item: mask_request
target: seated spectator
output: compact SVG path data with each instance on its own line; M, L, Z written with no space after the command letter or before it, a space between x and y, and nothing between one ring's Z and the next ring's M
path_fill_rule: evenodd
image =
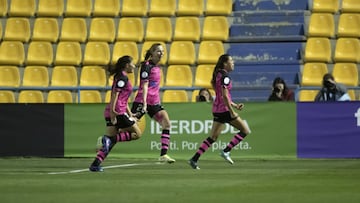
M332 74L328 73L323 76L322 88L317 95L316 94L315 101L319 102L326 101L350 101L351 99L348 93L347 94L347 89L345 85L336 82Z
M268 99L268 101L294 101L294 92L290 89L287 86L284 80L280 77L276 77L273 82L272 88L272 92Z
M213 102L213 98L210 91L206 88L203 88L199 90L199 93L197 97L196 96L196 101L199 102Z

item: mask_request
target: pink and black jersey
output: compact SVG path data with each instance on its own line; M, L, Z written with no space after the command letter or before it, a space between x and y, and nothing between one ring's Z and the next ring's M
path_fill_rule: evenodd
M121 115L127 113L128 98L129 98L132 92L133 87L127 76L127 74L124 70L121 75L114 76L114 80L112 86L112 94L119 92L118 97L115 101L115 111ZM110 117L110 104L107 104L104 112L104 116L106 117Z
M228 107L225 104L222 96L222 90L223 88L228 89L229 93L230 100L231 102L231 96L230 91L232 87L232 83L231 79L226 70L222 70L218 71L216 76L215 91L216 95L215 100L213 103L212 110L212 112L216 113L220 113L224 112L229 111Z
M158 66L152 63L152 61L148 61L141 66L140 73L140 83L137 95L134 101L134 102L143 103L143 84L148 81L148 85L147 102L148 105L155 105L160 104L160 90L161 72L161 68Z

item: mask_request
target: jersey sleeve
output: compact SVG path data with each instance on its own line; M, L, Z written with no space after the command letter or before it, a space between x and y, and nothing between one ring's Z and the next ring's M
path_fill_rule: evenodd
M229 74L225 72L221 72L222 76L221 77L221 83L222 87L227 88L228 88L229 84L230 86L231 80L231 79L229 75L227 75Z
M145 63L145 64L142 65L140 71L140 79L143 80L148 80L150 73L150 68L151 70L150 64Z
M114 88L113 87L114 91L119 92L125 87L126 87L126 86L128 82L128 78L125 76L121 76L115 81Z

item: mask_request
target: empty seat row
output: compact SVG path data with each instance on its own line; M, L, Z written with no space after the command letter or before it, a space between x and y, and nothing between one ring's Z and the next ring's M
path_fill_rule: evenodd
M143 19L139 18L120 18L117 28L114 18L92 18L88 29L87 23L85 18L64 18L59 29L58 18L52 18L40 17L36 18L32 27L28 18L18 17L11 17L6 19L6 25L2 26L0 21L0 36L5 40L15 40L25 42L32 40L50 41L54 43L59 40L64 41L76 41L80 42L91 41L103 41L111 43L116 40L118 41L122 40L140 42L144 40L155 40L167 42L174 40L189 40L193 41L206 40L220 40L225 41L228 37L229 27L228 22L226 17L218 16L209 16L204 18L203 26L201 28L199 18L195 17L176 17L174 29L170 18L164 17L152 17L147 19L146 29L144 29ZM2 36L2 30L4 30L4 36Z
M89 16L109 16L113 17L118 16L172 16L176 15L181 16L186 16L191 15L195 16L206 15L230 15L232 11L232 0L224 0L220 1L216 0L193 0L112 0L8 0L0 0L0 16L54 16L80 16L84 17Z
M113 78L106 75L105 69L99 66L86 66L82 67L80 73L78 74L78 70L73 66L56 66L49 71L49 68L42 66L25 66L22 79L21 78L19 68L16 66L0 66L0 86L5 87L45 87L75 87L79 86L98 87L112 86ZM214 65L200 65L196 67L195 80L191 68L189 65L171 65L167 68L166 75L161 72L163 76L160 86L176 87L174 86L192 87L194 78L194 86L211 88L210 82ZM129 73L128 76L133 85L137 85L135 78L135 73ZM80 80L77 79L80 74Z
M301 86L322 86L322 79L325 74L330 72L329 71L326 63L306 63L304 66L302 73ZM354 63L335 63L333 67L332 73L336 81L344 84L348 86L358 86L359 83L358 78L358 68L356 64Z
M5 90L0 90L0 103L49 103L109 103L111 90L106 91L104 100L101 92L97 90L80 90L79 93L74 93L68 90L51 90L45 95L43 91L37 90L24 90L20 91L17 97L17 99L13 91ZM164 90L162 94L162 103L168 103L189 102L189 97L187 91L183 90ZM191 102L195 102L198 94L199 90L192 91Z
M360 1L356 0L313 0L312 8L312 12L324 12L335 13L340 11L341 12L343 13L350 12L348 13L353 12L357 13L360 12Z
M323 62L327 63L336 62L347 62L360 63L360 42L358 38L338 38L335 44L335 48L332 48L332 44L330 39L317 37L312 37L307 40L305 48L304 59L305 62Z
M120 41L116 42L111 50L108 43L104 42L87 42L84 46L84 53L82 53L82 45L77 42L59 42L54 49L50 42L36 41L30 42L26 51L22 42L16 41L3 41L0 45L0 64L5 65L54 65L72 65L76 66L83 65L107 65L110 63L115 63L119 56L128 55L133 57L135 62L138 63L140 53L138 49L138 45L134 42ZM195 44L191 41L175 41L170 44L169 58L166 50L161 62L163 64L175 65L178 64L184 64L191 65L196 63L201 64L212 64L216 63L218 56L224 53L224 47L222 41L202 41L200 42L198 51L196 53ZM141 56L144 56L146 52L155 41L146 41L141 46ZM160 42L163 46L166 49L166 43Z
M339 20L337 26L335 24L335 18L333 14L327 13L313 13L310 17L308 31L307 35L310 37L326 37L330 38L339 37L360 37L360 13L344 13L339 16Z

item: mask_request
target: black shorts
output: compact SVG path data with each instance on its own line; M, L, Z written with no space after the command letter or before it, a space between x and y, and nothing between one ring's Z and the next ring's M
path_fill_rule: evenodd
M215 121L221 123L227 123L231 122L231 121L236 119L238 117L232 118L230 113L228 110L227 112L217 113L213 113L213 118L214 116L213 121Z
M162 106L159 104L155 105L147 105L147 111L148 115L152 118L156 113L162 110L164 110L163 106ZM131 111L134 115L135 114L139 112L143 109L143 103L134 102L132 106Z
M115 125L112 123L110 118L105 118L106 122L106 126L114 126L119 129L127 128L133 126L135 124L135 120L134 119L129 117L127 114L122 114L124 115L118 115L116 116L117 122L117 124Z

